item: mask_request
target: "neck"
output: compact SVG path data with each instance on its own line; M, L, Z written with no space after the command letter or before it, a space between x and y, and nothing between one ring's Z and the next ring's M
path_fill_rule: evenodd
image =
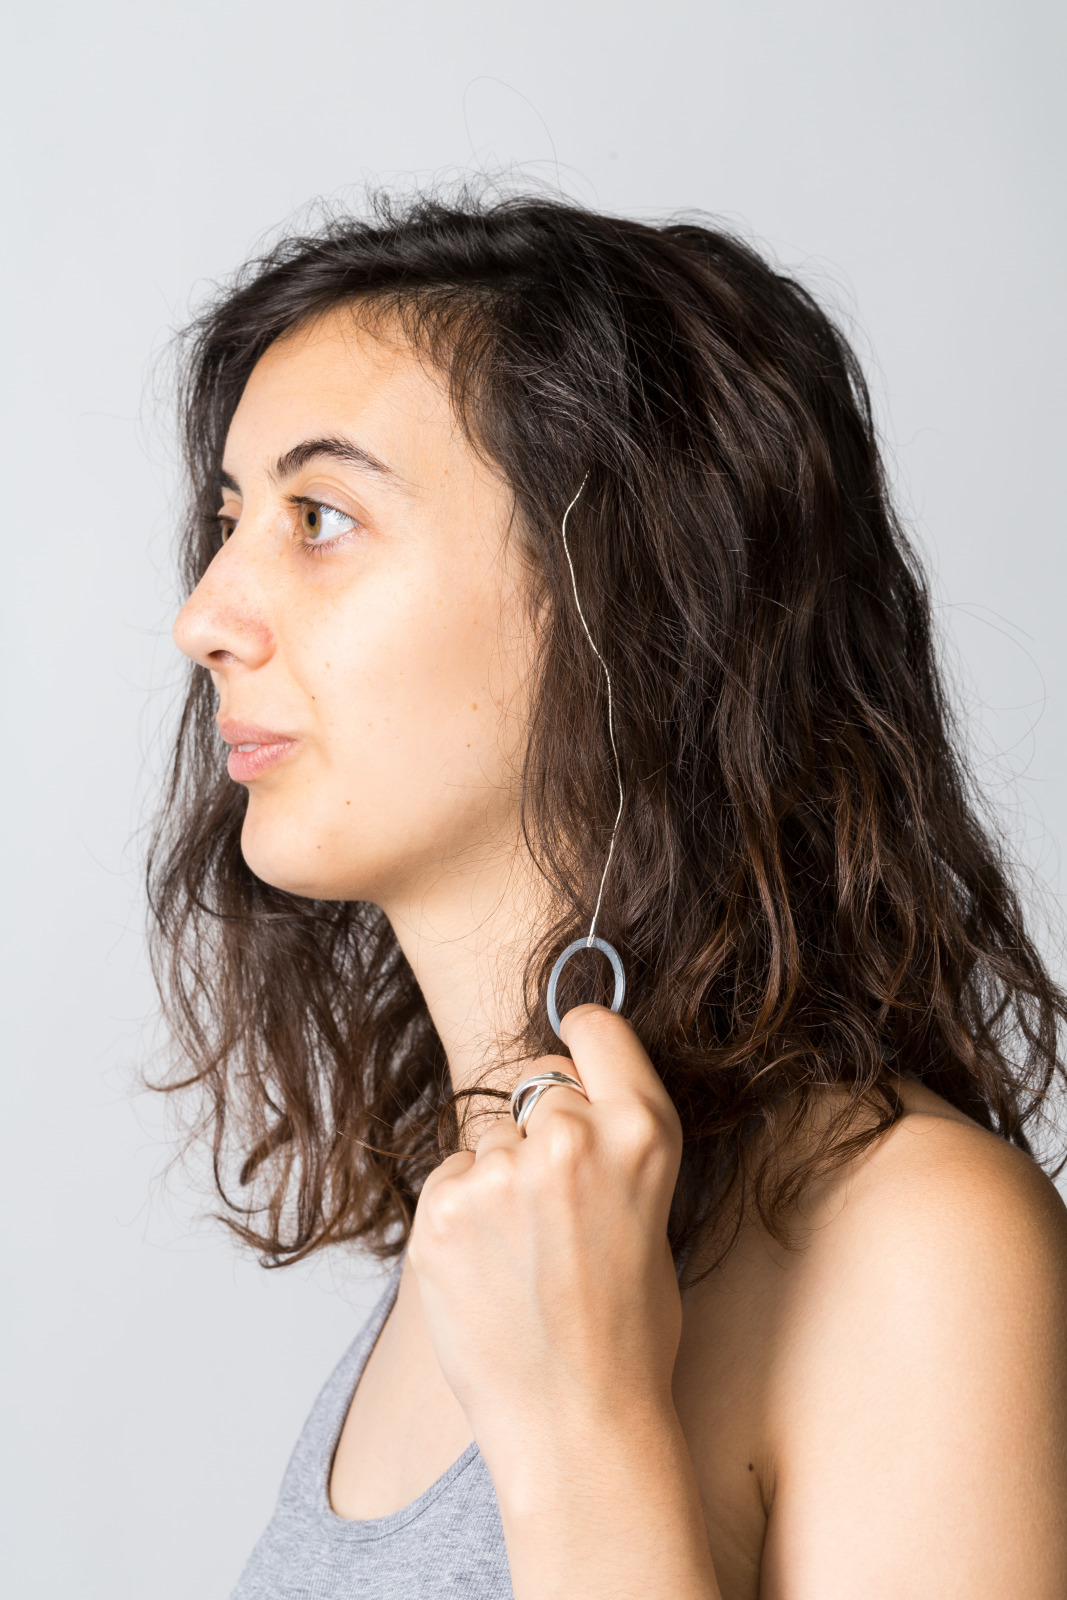
M544 911L538 908L538 877L526 850L517 849L463 870L440 869L433 878L382 907L421 989L447 1057L454 1092L482 1085L510 1089L518 1064L506 1045L524 1026L523 974Z

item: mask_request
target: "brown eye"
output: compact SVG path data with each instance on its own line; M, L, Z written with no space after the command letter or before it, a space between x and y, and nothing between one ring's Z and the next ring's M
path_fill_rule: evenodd
M355 519L327 504L303 502L300 508L300 521L306 544L322 545L328 543L338 536L348 532L356 527Z
M218 522L220 537L220 543L223 544L231 537L236 527L236 523L234 519L225 517L219 517Z

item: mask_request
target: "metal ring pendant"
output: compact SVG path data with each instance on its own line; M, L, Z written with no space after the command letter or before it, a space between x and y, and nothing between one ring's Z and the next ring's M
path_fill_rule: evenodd
M610 961L614 973L615 983L614 993L610 1008L612 1012L619 1013L624 1002L626 990L626 980L623 962L616 949L607 941L598 937L583 936L566 947L557 960L552 970L548 984L547 1001L548 1017L556 1036L562 1039L556 996L558 981L569 960L579 951L591 948L601 951Z

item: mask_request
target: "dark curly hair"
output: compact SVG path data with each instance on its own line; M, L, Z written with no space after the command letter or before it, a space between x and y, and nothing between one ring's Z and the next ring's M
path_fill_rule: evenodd
M864 379L850 345L808 292L734 237L690 220L651 226L537 198L379 201L367 218L333 217L248 264L186 331L181 402L192 494L183 575L191 589L218 549L217 481L228 425L253 365L281 334L340 305L391 319L445 375L468 439L505 474L545 619L522 791L526 837L564 912L538 936L527 974L529 1055L551 1046L542 1000L550 962L589 922L616 796L600 677L575 615L558 534L562 509L586 480L568 529L583 605L616 684L618 742L628 795L599 927L626 955L631 1019L678 1108L686 1137L670 1232L680 1260L709 1221L753 1208L773 1233L810 1178L863 1149L900 1116L899 1075L911 1074L984 1126L1021 1146L1061 1072L1057 1045L1067 1003L1030 939L1000 846L980 817L938 673L926 584L889 501ZM415 980L382 913L371 904L305 900L257 881L240 854L245 791L226 778L208 673L194 667L149 868L156 975L184 1062L165 1087L202 1086L213 1131L216 1178L231 1226L275 1265L350 1239L386 1257L403 1246L425 1175L462 1134L443 1051Z

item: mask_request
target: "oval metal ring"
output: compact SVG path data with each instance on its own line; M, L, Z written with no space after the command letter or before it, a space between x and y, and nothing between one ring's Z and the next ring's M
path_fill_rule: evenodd
M556 1035L562 1040L556 997L558 981L566 964L577 952L590 948L599 950L609 959L614 973L615 983L614 993L610 1008L612 1012L619 1013L624 1002L626 990L626 978L622 960L617 951L609 942L598 937L583 936L566 947L557 960L550 975L546 1002L549 1020Z

